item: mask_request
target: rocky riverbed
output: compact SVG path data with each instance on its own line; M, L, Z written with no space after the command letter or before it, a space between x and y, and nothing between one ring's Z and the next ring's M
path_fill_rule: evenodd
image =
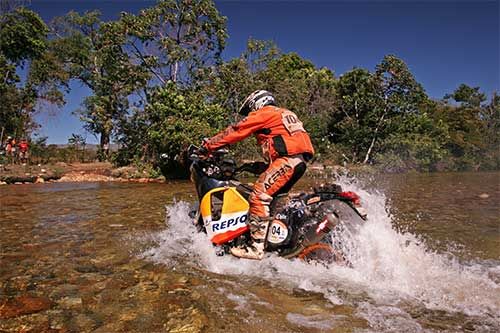
M137 231L156 230L164 225L163 209L159 197L157 202L140 202L139 207L128 204L129 190L121 191L119 186L100 190L99 185L93 183L82 187L62 184L52 184L48 187L35 186L32 195L27 196L23 187L14 187L8 192L0 192L1 207L0 266L0 332L115 332L124 331L147 332L199 332L209 324L209 314L196 301L203 291L196 288L200 283L196 277L173 271L136 257L142 246L128 238ZM115 214L117 209L126 215L120 217ZM94 207L102 203L106 207ZM144 209L147 204L151 209ZM43 207L51 209L42 211Z
M433 174L427 175L403 175L387 178L388 185L376 187L385 191L391 204L386 207L384 195L359 191L370 218L359 239L358 260L353 267L312 265L270 257L261 262L244 261L229 257L218 258L203 234L196 233L188 214L190 206L196 199L192 184L184 181L147 184L124 182L54 182L27 186L5 185L0 188L0 332L356 332L465 332L499 332L500 326L498 292L500 277L498 246L498 174ZM294 188L299 191L309 189L317 180L304 177ZM358 191L346 182L342 186ZM386 211L388 206L394 214L394 218Z
M165 205L180 199L193 202L194 196L191 184L186 182L171 182L163 184L99 183L61 183L26 186L7 186L0 188L0 262L0 332L256 332L322 332L307 322L307 317L324 318L333 307L322 295L297 290L289 291L263 281L221 275L190 264L189 254L177 265L162 265L144 256L144 250L159 243L154 235L165 229ZM366 320L350 317L354 311L351 306L335 306L335 311L341 315L336 326L349 330L353 327L366 327Z

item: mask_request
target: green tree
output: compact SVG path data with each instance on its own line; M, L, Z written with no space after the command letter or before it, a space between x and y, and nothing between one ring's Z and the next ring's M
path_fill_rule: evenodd
M232 121L236 121L236 112L244 100L252 91L265 88L265 83L258 78L259 73L268 67L269 62L276 58L280 52L274 43L267 41L261 41L250 38L247 43L247 49L237 58L230 59L229 61L220 63L212 69L198 87L201 95L208 96L212 102L220 105L228 110L228 118Z
M493 94L491 102L486 105L486 95L480 91L480 87L471 87L465 84L461 84L453 93L445 95L442 101L436 105L433 115L434 119L443 123L447 126L449 133L449 139L446 143L446 147L449 151L451 156L450 162L451 168L460 170L479 169L487 169L498 168L498 123L499 115L497 94Z
M92 11L81 15L75 12L70 12L66 16L58 18L54 21L54 33L60 37L51 42L51 52L58 57L59 63L69 79L79 80L93 93L82 102L82 108L78 111L85 124L85 129L100 136L100 144L101 158L106 160L109 156L109 148L110 140L115 124L128 110L129 101L128 97L137 90L145 86L149 76L141 65L133 63L123 49L125 38L122 26L116 22L102 22L98 11Z
M452 94L446 95L444 101L447 102L451 97L459 106L442 103L438 106L434 115L437 121L441 121L448 127L450 138L446 145L447 148L455 159L455 168L462 169L474 168L480 164L479 158L484 152L485 147L484 142L483 127L483 123L480 118L482 108L480 104L485 100L484 94L480 93L478 87L472 88L462 83Z
M317 152L321 154L330 150L328 138L328 125L336 108L335 86L336 82L334 75L329 69L325 68L317 69L312 62L302 58L297 53L287 53L279 56L269 62L267 68L258 74L258 82L263 82L263 86L274 93L280 106L288 108L297 114L310 134Z
M149 155L149 161L164 171L168 175L186 175L186 166L179 167L179 158L186 147L192 143L199 143L204 137L215 134L218 129L226 122L226 111L217 104L211 104L206 102L203 97L187 89L183 90L170 80L165 86L154 91L151 97L151 103L147 105L144 111L130 118L120 141L128 151L127 143L140 156ZM134 138L130 140L131 136L140 134L141 138ZM158 159L161 154L165 156L162 160Z
M375 77L368 71L364 69L356 68L339 77L337 84L336 90L338 109L333 115L329 128L329 137L332 142L337 145L348 162L357 163L362 161L370 146L374 134L378 134L377 124L382 125L385 117L383 111L384 107L379 84Z
M403 129L398 129L398 124L404 124L405 118L411 115L419 115L422 108L430 102L422 87L415 79L405 63L393 55L387 55L372 73L363 69L355 69L347 73L340 78L337 87L337 92L339 104L339 109L333 118L331 128L333 141L344 146L344 155L352 162L358 162L367 163L372 161L373 155L381 151L385 139L392 133L405 133Z
M85 162L85 154L86 140L83 136L78 134L72 133L71 137L68 140L68 144L74 149L76 157L76 159L80 160L81 163Z
M157 153L166 152L172 157L173 147L167 147L159 143L158 133L167 134L176 137L181 134L165 130L154 130L161 120L154 116L158 100L168 104L164 95L168 92L191 99L196 105L213 105L220 110L217 92L221 90L210 87L217 67L222 64L220 56L227 36L225 24L227 18L220 16L212 0L165 0L152 7L144 9L137 15L124 13L118 23L123 31L123 49L134 64L140 66L149 76L148 84L142 87L143 97L120 121L119 141L123 147L115 158L122 164L132 160L149 161L158 165ZM200 137L207 136L210 131L210 126L204 135L199 130L195 133ZM172 166L175 161L167 159L165 165ZM205 118L208 122L212 121L211 115L206 114ZM148 136L144 133L156 133ZM177 130L184 131L177 126Z
M486 148L486 161L489 161L489 169L494 169L498 170L500 167L500 119L500 95L495 92L492 97L490 103L482 108L480 115L484 125L484 137Z
M483 102L486 101L486 95L478 90L481 88L477 87L471 87L465 84L461 84L452 94L447 94L443 97L445 101L451 99L458 103L463 107L476 108L480 107Z
M225 23L227 19L218 12L212 0L161 0L155 6L143 9L138 15L123 13L120 21L127 35L127 49L131 57L145 66L155 79L154 85L159 84L165 84L169 81L187 83L200 74L203 68L210 66L220 61L220 56L225 44L227 36Z
M12 134L23 135L29 130L35 127L32 117L37 100L43 95L37 86L48 79L37 77L31 66L34 60L42 56L46 49L48 28L39 16L34 12L22 7L13 8L11 3L3 2L1 7L9 9L0 15L0 122L6 133ZM19 74L24 69L28 73L24 75Z

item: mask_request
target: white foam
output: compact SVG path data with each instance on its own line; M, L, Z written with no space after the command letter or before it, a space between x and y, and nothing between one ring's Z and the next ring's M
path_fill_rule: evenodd
M301 314L293 313L289 313L286 315L286 319L293 324L304 327L321 329L322 330L330 329L336 326L339 319L344 319L347 317L342 315L325 317L324 315L318 315L320 314L315 315L307 316Z
M348 255L353 267L310 265L297 260L286 260L273 255L266 257L263 261L241 260L230 256L218 257L204 233L197 233L188 215L190 205L185 202L178 202L168 207L167 221L168 228L156 236L158 246L148 250L145 255L156 261L175 266L180 263L185 263L187 257L191 264L215 273L235 275L255 276L272 281L280 280L282 284L322 293L334 304L350 304L356 306L360 315L366 318L374 328L388 318L398 322L398 327L419 331L421 326L398 306L398 302L413 302L432 310L436 309L487 317L500 327L500 284L491 277L500 271L498 263L483 265L479 262L464 265L452 256L433 252L412 233L398 233L392 226L393 217L388 213L385 196L381 193L367 191L354 180L345 177L339 181L346 190L353 190L361 196L363 204L370 218L351 241L352 245ZM367 295L377 305L370 305L360 294ZM291 315L290 321L300 321L304 318ZM351 298L346 297L337 291L347 291Z

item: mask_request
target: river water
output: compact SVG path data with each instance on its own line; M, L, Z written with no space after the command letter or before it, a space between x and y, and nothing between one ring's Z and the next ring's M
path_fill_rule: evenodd
M362 180L343 176L336 179L347 190L355 190L360 196L370 218L353 240L349 257L353 267L313 265L270 256L259 262L217 256L202 234L197 234L188 217L189 206L196 200L192 185L186 181L164 184L98 183L62 183L2 186L0 192L0 332L112 332L121 331L146 332L499 332L500 326L500 173L492 173L446 173L373 176ZM312 185L333 180L316 178L299 181L296 190L306 190Z

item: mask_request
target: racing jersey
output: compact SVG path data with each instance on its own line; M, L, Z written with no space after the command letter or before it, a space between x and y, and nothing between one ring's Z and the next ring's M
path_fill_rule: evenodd
M212 151L227 145L238 142L248 137L253 134L256 136L258 144L262 147L264 158L272 161L281 156L291 156L303 154L304 158L308 159L312 158L314 151L310 138L304 128L302 123L294 113L286 109L273 106L267 106L250 113L247 117L238 123L230 126L213 137L206 142L205 146L208 150Z

